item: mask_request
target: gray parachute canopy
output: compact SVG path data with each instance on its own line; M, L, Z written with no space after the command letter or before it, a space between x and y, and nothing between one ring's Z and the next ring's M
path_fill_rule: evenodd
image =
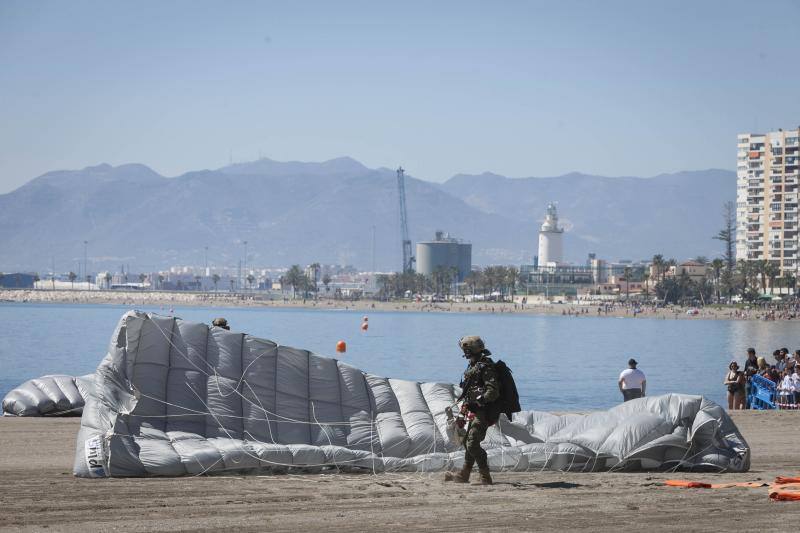
M414 382L373 376L342 362L247 335L174 318L131 311L123 316L114 334L107 354L95 374L95 389L87 399L77 443L74 473L84 477L131 476L176 476L224 472L314 472L326 469L380 471L431 471L461 467L463 452L445 410L455 403L459 390L451 384ZM671 394L628 402L605 412L560 416L531 411L516 414L512 423L504 418L489 430L485 443L491 468L523 471L544 469L587 470L681 468L744 471L749 468L749 447L723 408L699 396Z
M32 417L41 416L72 416L81 415L84 405L84 400L93 386L93 375L78 377L63 375L48 375L29 380L9 392L2 401L3 415Z

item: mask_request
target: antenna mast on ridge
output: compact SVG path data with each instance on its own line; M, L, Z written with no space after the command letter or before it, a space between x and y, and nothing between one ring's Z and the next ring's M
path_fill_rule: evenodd
M404 177L404 169L400 166L397 170L397 179L399 200L401 233L402 245L402 258L403 262L402 273L413 272L415 259L412 255L411 241L409 237L407 218L406 201Z

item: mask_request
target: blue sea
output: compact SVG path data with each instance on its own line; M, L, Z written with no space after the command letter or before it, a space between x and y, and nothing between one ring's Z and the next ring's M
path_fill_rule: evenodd
M514 372L523 408L556 411L605 409L621 401L616 379L630 357L636 358L647 376L647 395L677 392L703 395L723 404L726 392L722 382L729 362L734 358L742 364L749 345L773 362L771 352L778 347L800 348L800 328L795 322L780 322L630 318L501 315L458 313L369 312L369 332L360 332L363 311L243 308L174 308L174 315L188 320L209 322L219 315L227 318L233 329L343 360L372 374L421 381L458 382L466 364L456 343L460 337L470 334L481 334L495 359L503 359ZM51 373L78 375L92 372L105 354L113 330L127 307L104 305L4 304L0 304L0 397L25 380ZM338 356L334 349L338 340L347 342L347 353ZM169 314L169 310L151 306L141 310Z

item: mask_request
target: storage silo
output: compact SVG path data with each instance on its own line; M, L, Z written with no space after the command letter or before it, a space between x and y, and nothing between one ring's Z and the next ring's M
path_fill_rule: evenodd
M448 234L437 230L434 240L419 242L416 246L416 260L417 272L426 275L431 275L438 268L448 268L453 267L457 269L457 281L461 283L470 272L472 267L471 258L472 245L452 237Z

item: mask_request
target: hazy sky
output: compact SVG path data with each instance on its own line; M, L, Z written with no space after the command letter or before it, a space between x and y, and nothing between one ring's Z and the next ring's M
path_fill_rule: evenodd
M0 0L0 194L46 171L105 163L141 162L166 175L226 165L231 153L235 161L252 160L261 155L280 160L323 160L347 154L373 167L403 165L414 176L439 182L456 173L491 171L511 176L556 175L574 170L607 175L649 175L686 169L735 168L735 133L800 126L800 70L798 66L800 1L579 2L575 1L525 2L195 2L49 2Z

